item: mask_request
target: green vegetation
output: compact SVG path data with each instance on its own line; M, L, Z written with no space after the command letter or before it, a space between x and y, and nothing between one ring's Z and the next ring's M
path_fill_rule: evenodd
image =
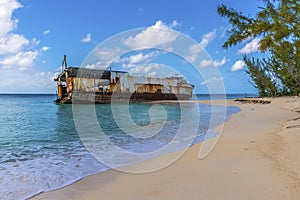
M231 28L227 32L229 37L222 47L226 49L250 38L260 38L259 49L262 54L256 57L252 56L244 55L243 59L247 67L246 71L250 76L253 81L254 86L258 89L260 96L300 95L300 4L299 0L262 0L264 6L258 8L259 10L254 18L246 16L242 13L237 11L233 8L229 8L222 4L218 6L218 14L228 19L231 24Z

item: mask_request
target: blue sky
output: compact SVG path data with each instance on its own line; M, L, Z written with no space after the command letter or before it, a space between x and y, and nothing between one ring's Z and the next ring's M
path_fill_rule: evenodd
M216 67L219 71L227 93L253 93L257 90L251 86L245 72L241 59L244 54L256 54L260 38L252 38L237 46L226 50L222 49L222 45L226 39L225 29L229 27L228 21L217 14L217 5L222 3L253 16L256 12L261 2L257 0L250 1L214 0L192 0L178 1L156 0L152 1L140 0L121 1L113 0L108 1L90 0L1 0L0 7L0 93L56 93L56 84L52 78L59 73L64 53L68 56L68 66L80 66L92 50L100 43L114 35L127 30L143 27L147 30L152 27L162 27L174 30L186 35L194 40L202 46L212 59L200 62L201 67ZM150 64L146 58L152 57L159 61L156 51L145 51L128 54L127 65L127 69L132 72L140 68L128 68L129 61L140 59L147 60L148 68L153 74L158 67ZM207 92L202 87L205 83L214 81L214 77L210 80L203 80L199 79L199 83L192 82L197 86L196 92ZM177 64L170 56L163 56L168 60L168 65Z

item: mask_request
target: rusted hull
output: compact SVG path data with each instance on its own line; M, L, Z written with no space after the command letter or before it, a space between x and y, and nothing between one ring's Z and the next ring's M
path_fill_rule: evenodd
M73 94L72 98L65 97L61 99L58 99L54 102L64 104L79 103L77 104L84 103L104 104L108 104L112 102L145 102L149 101L168 100L187 100L191 98L191 96L189 95L181 94L177 95L170 93L164 94L166 93L132 93L134 94L126 93L117 93L103 94L99 94L91 92L80 92L76 93L73 93Z
M185 100L191 98L194 87L193 85L188 83L183 77L167 77L163 78L155 77L135 76L131 75L127 72L119 71L111 71L69 67L64 70L54 81L57 81L58 93L56 103L62 103L66 104L75 103L98 103L125 102L129 101L134 102L152 101L161 100Z

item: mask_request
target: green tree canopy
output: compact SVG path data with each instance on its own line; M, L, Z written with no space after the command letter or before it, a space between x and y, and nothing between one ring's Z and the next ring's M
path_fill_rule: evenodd
M300 95L300 4L299 0L262 0L264 6L258 8L259 10L254 17L246 16L242 13L237 11L222 4L218 6L218 13L223 17L227 18L232 26L228 31L228 38L222 47L226 49L238 44L250 38L260 38L259 49L265 55L265 59L261 56L258 58L250 57L244 54L244 60L247 66L247 70L246 71L252 79L261 96L295 95Z

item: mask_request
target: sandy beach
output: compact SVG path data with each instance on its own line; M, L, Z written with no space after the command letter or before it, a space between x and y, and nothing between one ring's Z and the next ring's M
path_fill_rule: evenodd
M154 172L141 174L132 174L111 170L87 177L75 183L58 190L42 193L31 199L38 200L52 199L59 200L76 199L80 200L111 199L133 200L154 199L224 199L300 199L300 97L272 98L270 104L259 104L235 102L231 100L227 101L228 105L240 106L241 112L232 116L225 124L217 144L210 154L201 160L198 155L202 142L191 147L173 164L163 169ZM172 152L147 161L133 167L146 167L165 160L172 156Z

